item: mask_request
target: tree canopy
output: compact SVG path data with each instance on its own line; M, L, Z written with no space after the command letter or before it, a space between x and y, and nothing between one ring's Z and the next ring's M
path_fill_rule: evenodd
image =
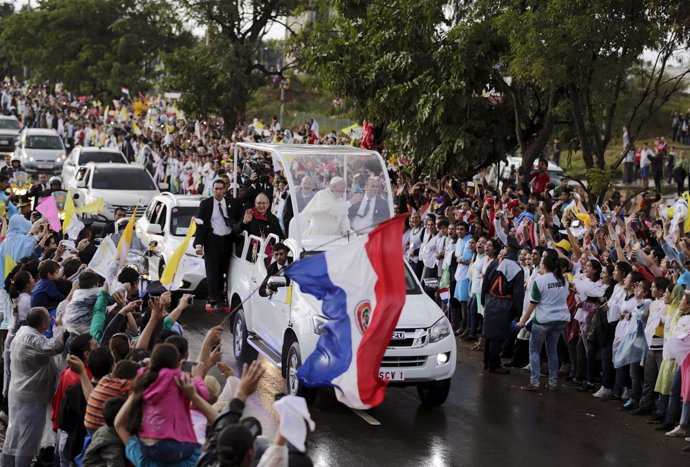
M642 121L657 112L670 95L678 90L684 76L667 77L665 65L678 47L688 44L688 7L685 2L633 0L479 0L474 2L390 0L383 2L340 1L321 4L330 19L307 26L296 43L301 67L319 77L325 89L355 102L357 115L386 128L387 146L406 152L418 169L464 171L481 165L518 146L526 168L542 153L557 122L569 125L580 141L587 167L604 166L604 153L611 138L621 96L629 92L631 70L641 69L641 55L646 49L659 51L657 66L647 72L647 92L633 93L642 100L632 104L632 117ZM483 97L489 91L500 92L500 103Z
M27 66L32 78L63 83L74 92L102 95L118 95L121 87L126 86L135 92L148 90L156 82L160 54L190 43L192 38L191 33L183 29L182 22L171 5L163 0L41 0L33 10L25 10L5 18L0 23L0 42L4 47L4 53L10 57L14 63Z

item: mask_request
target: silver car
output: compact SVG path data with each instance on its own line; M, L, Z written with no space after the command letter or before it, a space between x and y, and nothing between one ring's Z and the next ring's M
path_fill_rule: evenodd
M40 171L57 173L61 171L64 162L66 157L66 150L62 139L55 130L49 129L29 128L23 130L20 136L19 142L17 146L16 153L20 158L22 167L28 172L35 172Z

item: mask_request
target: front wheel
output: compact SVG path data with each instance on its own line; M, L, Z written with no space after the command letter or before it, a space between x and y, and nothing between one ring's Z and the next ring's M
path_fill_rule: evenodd
M446 400L450 391L451 381L449 378L444 380L434 381L433 382L421 383L417 385L417 392L423 406L430 407L442 405Z
M235 321L233 328L233 351L235 359L241 366L241 363L248 363L254 361L258 356L258 352L248 344L248 333L243 313L241 309L239 309L236 314Z
M318 392L317 388L309 388L303 385L298 379L296 373L302 364L301 355L298 342L294 340L288 350L286 361L287 366L286 375L287 390L289 395L292 395L302 397L306 400L307 404L313 403L316 398Z

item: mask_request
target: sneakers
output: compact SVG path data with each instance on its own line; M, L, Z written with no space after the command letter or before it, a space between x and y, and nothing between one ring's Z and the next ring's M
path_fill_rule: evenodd
M634 400L630 399L629 398L626 402L619 407L619 410L631 411L637 408L637 404Z
M598 391L593 394L593 397L604 400L606 400L612 397L613 396L613 392L611 389L607 389L602 386Z
M525 367L521 368L521 371L527 373L531 372L531 365L529 364L528 363Z
M670 431L665 433L666 436L671 437L685 437L687 434L687 430L679 425L674 428L674 429Z
M561 375L569 375L571 371L571 364L569 363L563 363L560 368L558 372Z
M654 428L655 431L659 431L668 432L668 431L673 429L675 425L672 423L664 422L666 423L664 423Z
M558 386L557 383L551 384L550 382L547 386L548 390L552 391L556 391L558 390Z
M521 388L520 389L524 391L533 392L539 391L540 387L539 385L535 385L531 383L529 383L529 384L521 386Z
M629 388L625 387L621 396L622 401L623 400L629 400L630 398L630 392Z

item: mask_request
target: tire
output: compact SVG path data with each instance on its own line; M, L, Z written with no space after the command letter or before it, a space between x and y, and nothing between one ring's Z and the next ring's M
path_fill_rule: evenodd
M301 354L298 342L294 340L289 347L285 361L286 365L285 378L286 378L287 394L302 397L306 400L307 404L312 404L315 400L318 392L318 388L309 388L305 386L297 379L296 374L297 371L302 364Z
M237 313L234 321L233 330L233 354L240 367L242 363L249 363L257 359L258 353L254 348L249 345L247 341L248 333L246 326L245 319L241 308Z
M442 405L446 400L450 391L451 381L449 378L444 380L434 381L433 382L421 383L417 385L417 392L422 405L426 407L432 407Z

